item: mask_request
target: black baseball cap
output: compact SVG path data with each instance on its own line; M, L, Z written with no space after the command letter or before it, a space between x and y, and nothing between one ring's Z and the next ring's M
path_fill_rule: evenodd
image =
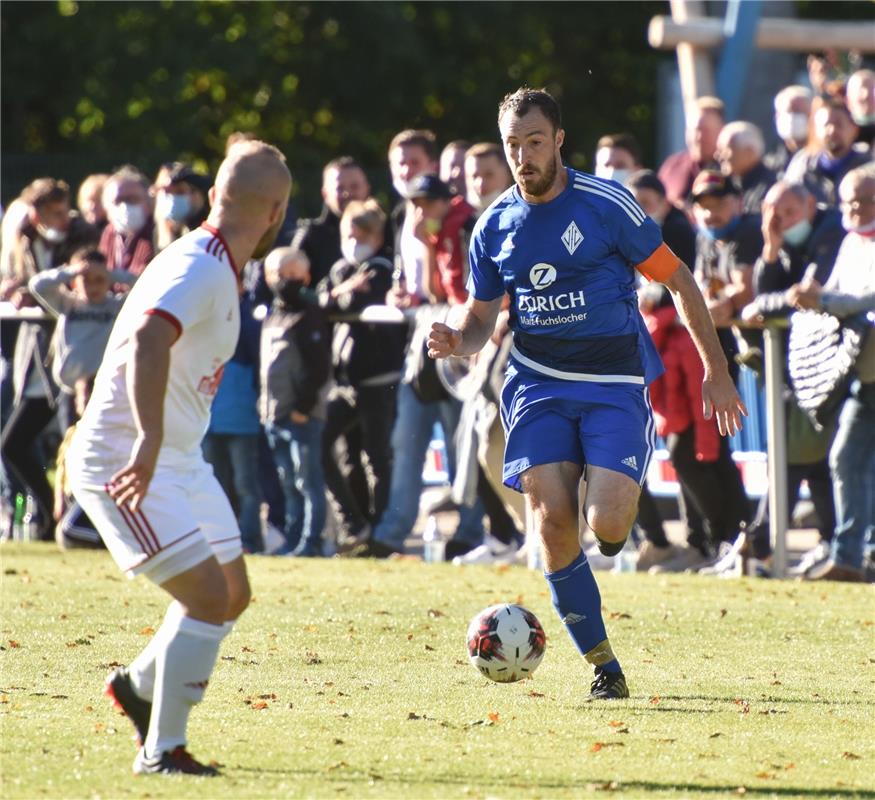
M169 184L186 183L206 194L213 184L212 178L208 175L197 172L189 165L184 163L179 163L173 167L169 175Z
M452 193L448 184L444 182L435 174L422 174L413 179L406 194L406 198L411 200L416 199L430 199L428 200L441 199L448 200L452 198Z
M639 170L628 177L625 184L628 189L648 189L654 191L662 197L666 197L666 190L663 183L655 172L651 170Z

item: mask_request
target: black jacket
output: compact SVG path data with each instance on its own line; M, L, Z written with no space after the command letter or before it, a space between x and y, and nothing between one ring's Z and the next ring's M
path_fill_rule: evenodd
M334 326L332 349L335 377L339 384L357 386L370 381L384 383L397 382L402 368L407 330L407 325L337 321ZM392 285L393 265L389 257L389 247L384 249L361 264L355 264L343 259L334 264L328 276L317 289L321 305L329 312L356 313L369 306L384 304L386 295ZM367 288L359 291L341 293L332 299L330 291L358 273L370 274Z
M807 240L798 247L792 247L785 242L780 251L778 261L768 263L761 257L757 259L754 271L755 298L753 302L761 315L769 317L789 315L794 309L787 305L784 295L786 289L801 281L810 266L814 265L814 277L821 285L825 284L833 268L845 232L842 226L840 213L835 208L818 208L812 222L812 231Z
M301 220L291 243L292 247L304 251L310 260L311 285L316 285L327 277L331 268L342 256L340 246L340 219L327 206L323 206L322 212L318 218Z
M279 300L275 300L270 312L262 324L260 358L261 391L259 401L259 410L263 423L288 423L292 410L319 419L325 418L325 403L331 364L329 329L324 312L317 307L304 304L294 308L288 307Z

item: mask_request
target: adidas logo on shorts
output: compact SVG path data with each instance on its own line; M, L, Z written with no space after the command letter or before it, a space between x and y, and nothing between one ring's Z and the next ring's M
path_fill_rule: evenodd
M637 461L635 456L631 456L621 460L621 463L637 471L638 469Z

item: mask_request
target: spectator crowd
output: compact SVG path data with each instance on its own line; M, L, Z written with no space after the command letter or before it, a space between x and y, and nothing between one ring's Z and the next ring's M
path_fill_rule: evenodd
M476 358L437 363L426 356L425 339L431 325L467 299L467 241L479 215L514 183L500 143L453 141L441 148L429 130L402 130L386 148L396 205L384 209L373 196L367 173L351 155L334 158L322 169L322 214L310 220L288 219L270 255L244 268L240 290L241 333L235 354L221 373L203 451L237 511L245 551L297 557L345 556L383 558L402 553L420 512L424 467L436 424L442 429L450 488L429 510L457 509L459 525L446 543L446 558L460 564L514 562L526 548L523 498L502 484L503 435L497 405L510 346L507 305L492 339ZM595 144L594 173L625 185L699 282L736 381L742 366L763 377L763 323L789 319L785 392L790 509L807 482L820 539L792 571L809 580L864 581L875 540L875 189L875 72L862 68L840 83L785 87L773 99L778 148L767 153L765 133L749 121L727 121L719 99L702 96L686 113L686 147L653 170L643 165L640 144L628 133L605 135ZM14 525L29 524L37 538L56 538L67 547L100 541L64 488L63 445L81 413L125 294L157 253L202 223L208 214L211 178L184 163L169 162L151 179L134 165L84 179L75 198L63 179L38 178L4 212L0 258L2 318L2 536L10 537ZM650 387L655 420L677 478L685 543L669 542L655 498L644 487L635 531L638 570L733 575L746 560L767 567L770 552L768 499L752 509L728 443L702 411L703 367L669 297L659 284L641 284L639 306L667 370ZM836 339L848 348L819 372L824 396L816 403L798 392L793 359ZM613 565L593 547L586 554L595 569Z

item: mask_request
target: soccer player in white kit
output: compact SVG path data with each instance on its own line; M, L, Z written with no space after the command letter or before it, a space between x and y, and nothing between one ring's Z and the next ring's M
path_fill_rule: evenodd
M118 566L130 576L145 575L174 598L159 630L129 667L116 669L107 679L107 693L135 725L141 745L133 765L134 773L180 773L214 775L216 770L193 759L186 749L186 727L190 709L202 699L223 639L248 604L250 592L236 520L226 496L201 454L201 441L209 422L209 408L221 379L224 364L233 354L239 334L239 272L249 259L266 255L284 219L292 180L283 155L264 142L250 141L234 145L221 165L210 193L211 212L204 225L171 245L149 264L127 299L113 329L91 398L67 456L74 496L95 524Z

